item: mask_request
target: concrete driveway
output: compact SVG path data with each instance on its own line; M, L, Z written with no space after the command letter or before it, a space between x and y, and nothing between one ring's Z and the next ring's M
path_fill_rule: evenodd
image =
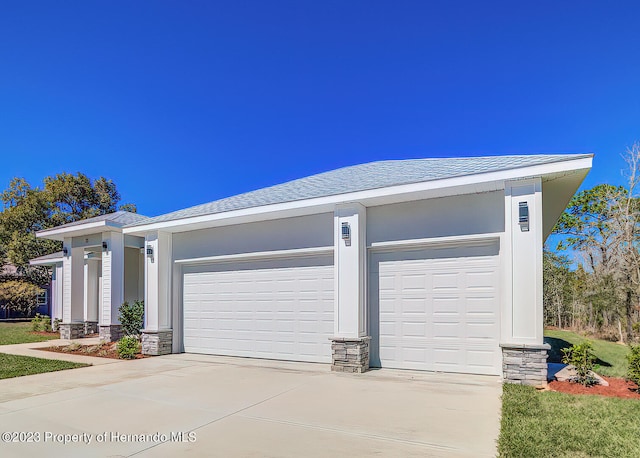
M0 431L3 435L0 453L2 457L55 456L79 457L100 456L173 457L178 456L273 457L387 456L391 457L460 456L495 456L495 442L498 435L501 386L498 377L467 376L386 370L376 370L360 375L330 373L328 365L319 365L183 354L132 361L119 361L85 368L4 380L0 380Z

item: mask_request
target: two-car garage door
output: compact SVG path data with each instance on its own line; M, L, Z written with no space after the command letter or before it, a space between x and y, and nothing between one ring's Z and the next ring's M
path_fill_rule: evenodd
M501 363L500 342L498 241L463 246L370 252L368 309L371 340L371 366L378 367L486 374L499 374ZM330 339L333 335L334 299L333 255L277 260L183 267L184 347L186 352L316 362L331 362Z
M183 279L184 347L186 352L313 362L331 362L330 338L333 334L334 296L333 255L262 261L250 261L239 263L220 263L207 266L184 267Z

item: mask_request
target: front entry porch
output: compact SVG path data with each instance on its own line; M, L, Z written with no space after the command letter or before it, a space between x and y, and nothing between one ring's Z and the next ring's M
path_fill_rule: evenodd
M58 320L61 339L76 339L81 337L98 335L101 339L109 342L119 340L122 335L119 319L119 308L123 302L143 301L145 297L144 285L145 267L144 238L122 234L122 227L134 220L147 219L143 216L122 211L65 225L38 233L39 237L62 241L63 249L60 256L50 262L53 267L53 288L55 292L53 318Z

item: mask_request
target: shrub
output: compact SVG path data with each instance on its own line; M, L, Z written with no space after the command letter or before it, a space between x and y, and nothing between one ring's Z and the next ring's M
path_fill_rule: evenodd
M119 308L119 318L123 331L126 336L139 336L144 325L144 301L136 301L131 304L124 302Z
M563 363L572 365L575 367L577 376L575 381L585 386L592 385L597 382L591 373L595 365L596 358L592 348L591 342L586 341L582 343L573 345L569 348L562 348L563 356L562 361Z
M139 353L140 345L137 337L133 336L125 336L120 339L117 345L117 351L119 358L124 359L134 359L136 354Z
M37 314L31 321L31 327L32 331L42 331L49 332L51 329L50 321L50 317L46 315Z
M31 330L34 331L39 331L40 329L41 319L40 314L36 314L36 315L31 321Z
M633 346L633 344L630 348L630 352L627 356L628 367L627 372L627 378L632 381L635 382L638 387L636 391L640 392L640 345Z
M62 321L60 318L55 318L57 319L54 319L52 330L55 332L57 332L59 331L59 327Z

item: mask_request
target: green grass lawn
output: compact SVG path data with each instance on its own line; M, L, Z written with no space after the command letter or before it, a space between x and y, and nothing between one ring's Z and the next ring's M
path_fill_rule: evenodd
M31 323L27 322L13 323L4 323L0 323L0 345L4 345L24 343L39 342L50 340L58 338L58 335L51 336L32 334L30 333L31 329Z
M501 430L498 446L500 457L640 457L640 401L627 399L609 398L587 395L570 395L562 393L547 391L538 392L532 387L505 384L503 388Z
M90 366L87 364L76 363L57 360L51 360L25 356L10 355L0 353L0 379L10 378L69 369Z
M544 330L545 342L549 343L552 348L549 354L548 362L561 362L562 353L560 348L569 347L574 344L580 343L585 340L590 340L593 345L594 352L598 359L597 363L599 367L595 369L597 373L607 376L624 377L626 373L627 367L626 355L629 351L627 346L612 342L594 339L588 339L575 333L570 331L552 330Z
M548 391L537 391L531 387L505 384L503 388L501 430L498 446L501 457L640 457L640 401L587 395L572 395ZM626 355L629 351L626 346L611 342L586 338L571 331L545 330L545 341L552 346L549 356L549 362L560 362L562 355L561 349L590 339L599 365L597 373L608 376L624 377L627 369Z

